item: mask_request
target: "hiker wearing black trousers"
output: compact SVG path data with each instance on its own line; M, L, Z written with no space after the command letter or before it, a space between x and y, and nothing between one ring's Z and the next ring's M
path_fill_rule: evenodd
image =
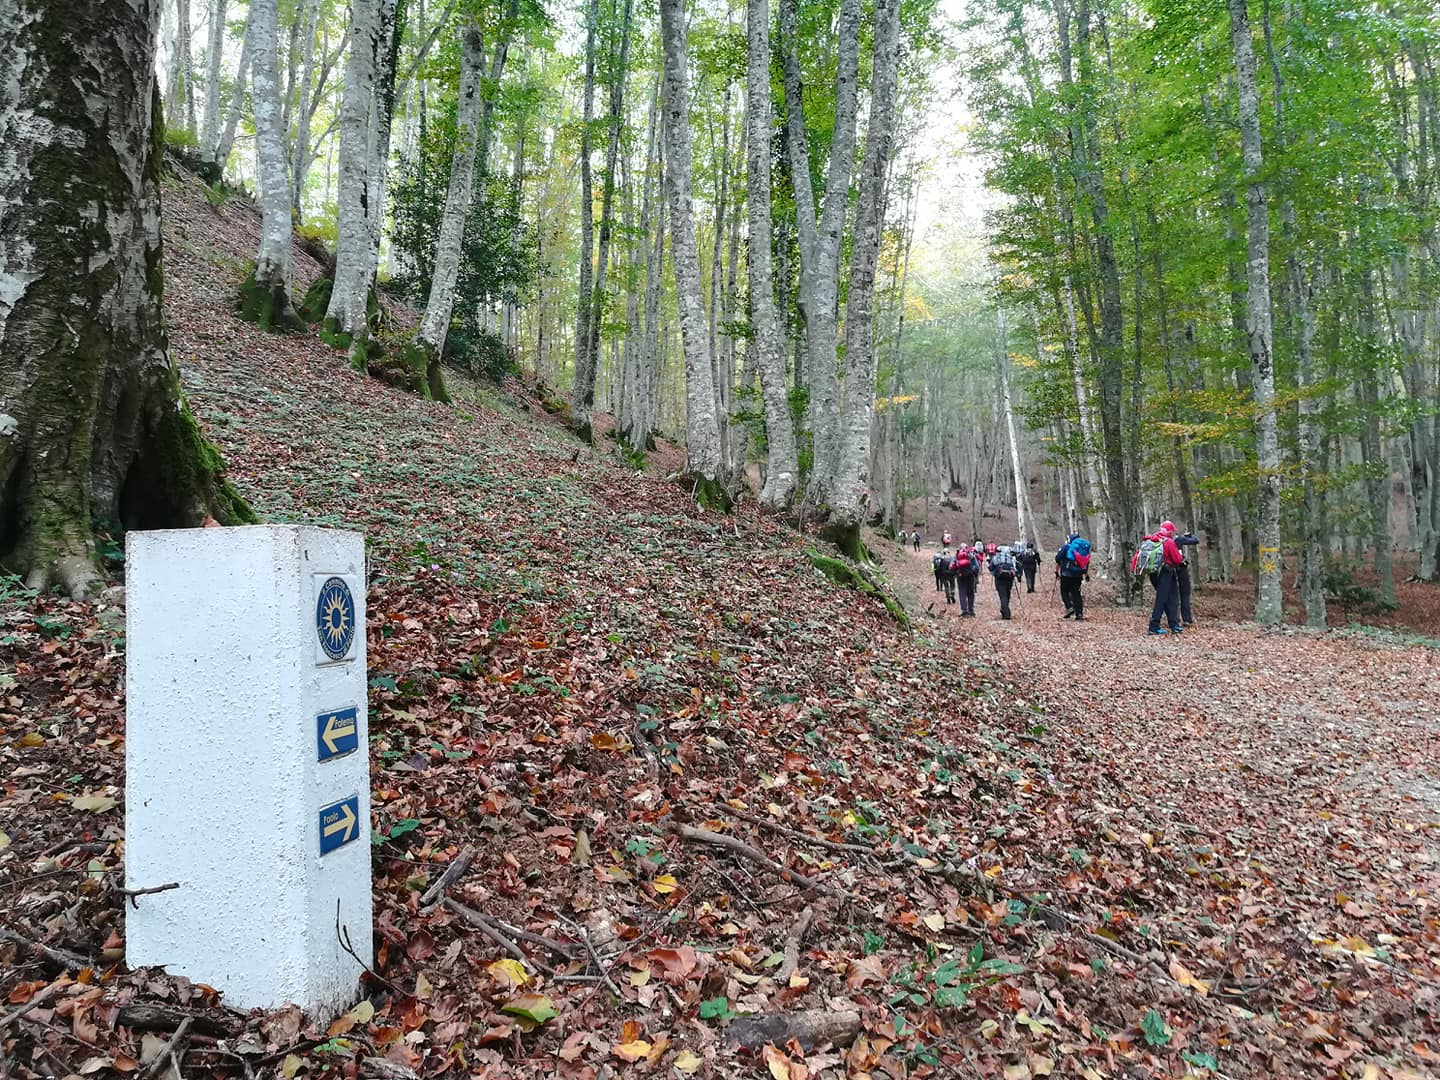
M1149 635L1176 634L1183 633L1179 608L1178 567L1183 564L1183 557L1174 539L1174 525L1167 521L1153 534L1144 540L1159 542L1162 549L1159 570L1148 575L1155 592L1155 597L1148 628ZM1168 630L1161 626L1162 616L1168 624Z
M912 537L913 543L913 549L915 552L919 552L921 547L921 536L920 532L917 528L913 533Z
M949 572L948 568L953 558L947 549L932 557L932 566L934 573L937 593L943 591L945 578Z
M1017 559L1026 583L1026 592L1034 594L1035 590L1035 582L1038 570L1039 560L1038 552L1033 541L1026 544L1022 549L1017 546Z
M1192 584L1189 557L1186 547L1199 547L1199 537L1192 532L1174 537L1174 542L1180 550L1184 561L1177 567L1176 576L1180 614L1184 627L1192 627L1194 623L1191 601Z
M1068 556L1070 541L1077 538L1079 534L1072 534L1057 552L1055 557L1056 573L1060 583L1060 594L1065 607L1064 618L1084 621L1084 601L1082 584L1087 575L1086 571Z
M999 602L1001 620L1011 620L1011 595L1016 579L1016 562L1012 553L1000 548L989 557L989 570L993 579Z
M957 550L954 566L956 586L962 617L973 617L977 579L979 570L979 562L973 550L962 547Z

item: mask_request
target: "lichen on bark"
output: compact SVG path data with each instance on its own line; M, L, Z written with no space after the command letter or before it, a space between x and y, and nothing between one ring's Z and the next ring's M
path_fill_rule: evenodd
M0 562L36 588L58 583L74 596L84 596L102 580L95 559L94 529L162 528L200 525L207 515L223 523L254 520L249 508L224 478L220 460L187 408L168 354L161 304L163 281L159 204L163 127L153 66L158 0L96 5L83 0L19 0L0 6L0 70L19 76L0 79L0 256L0 377Z

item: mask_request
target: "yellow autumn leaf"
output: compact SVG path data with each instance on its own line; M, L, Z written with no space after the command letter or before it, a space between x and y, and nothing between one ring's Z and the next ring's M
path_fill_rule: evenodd
M656 893L663 895L674 892L679 886L677 879L672 875L667 874L658 876L653 880L652 885Z
M423 972L417 973L415 990L414 995L417 999L425 1000L430 998L433 993L433 986Z
M611 1048L611 1053L627 1062L636 1062L646 1057L651 1049L649 1041L636 1039L629 1042L613 1044Z
M102 813L114 808L117 804L117 800L107 796L82 796L70 800L70 804L74 809L91 811Z
M281 1069L281 1073L285 1080L293 1080L302 1065L302 1059L298 1056L294 1054L289 1054L283 1060Z
M374 1017L375 1009L373 1003L368 1000L361 1000L350 1012L358 1024L367 1024Z
M680 1051L672 1064L677 1069L687 1075L696 1071L703 1063L703 1059L688 1049Z
M1197 978L1178 961L1171 959L1169 966L1170 974L1178 984L1195 990L1203 996L1208 995L1210 984Z
M941 913L935 912L922 917L922 921L927 928L934 932L939 932L943 930L946 924L944 916Z
M36 732L30 732L17 739L15 745L24 748L32 748L45 745L45 737Z
M492 962L487 966L486 971L498 984L505 988L517 988L525 986L530 980L530 976L521 963L514 959L506 958Z
M628 975L631 985L638 988L645 985L650 981L651 973L649 967L642 969L630 969Z

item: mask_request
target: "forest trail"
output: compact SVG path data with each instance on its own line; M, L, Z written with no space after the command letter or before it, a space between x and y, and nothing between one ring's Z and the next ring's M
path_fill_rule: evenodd
M963 619L941 600L933 606L953 647L995 665L1023 701L1044 716L1036 735L1078 815L1092 812L1137 849L1135 863L1178 869L1164 915L1173 932L1236 916L1226 935L1211 938L1211 951L1241 980L1240 954L1268 950L1295 955L1316 948L1337 958L1395 964L1397 986L1435 997L1435 981L1397 973L1434 964L1437 946L1435 911L1417 898L1440 883L1440 652L1423 645L1384 644L1362 634L1326 634L1207 620L1204 591L1195 594L1196 625L1179 638L1145 635L1147 609L1119 609L1094 585L1087 586L1086 622L1064 621L1050 565L1043 561L1034 595L1018 587L1012 622L1000 621L996 595L988 573L979 581L975 619ZM928 548L898 556L888 544L883 550L891 573L916 589L922 608L936 598Z

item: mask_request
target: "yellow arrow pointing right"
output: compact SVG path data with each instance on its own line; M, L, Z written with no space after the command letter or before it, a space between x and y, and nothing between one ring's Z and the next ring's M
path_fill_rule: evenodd
M357 819L348 802L341 805L341 817L324 827L324 835L328 837L338 832L342 834L347 843L352 837Z

